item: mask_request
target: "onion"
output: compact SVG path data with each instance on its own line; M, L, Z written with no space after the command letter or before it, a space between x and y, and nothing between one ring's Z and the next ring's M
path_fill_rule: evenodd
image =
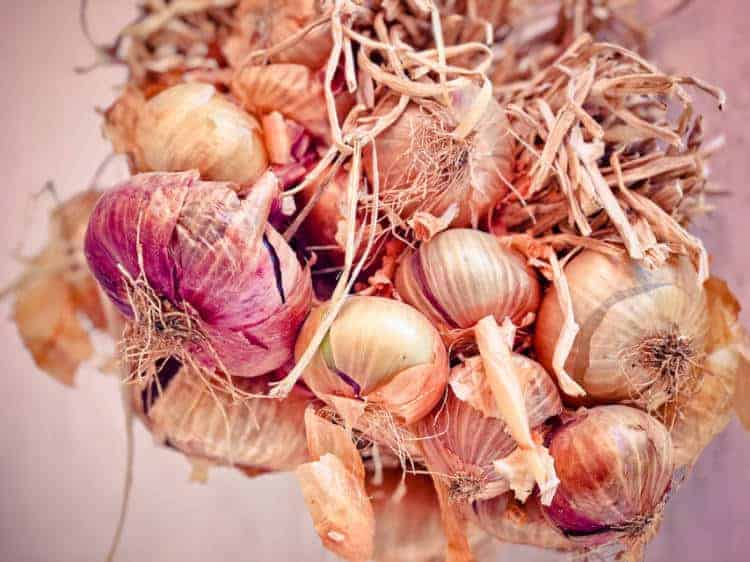
M322 78L320 74L312 71L305 66L293 64L273 64L262 66L248 66L238 72L230 85L233 94L248 112L257 115L278 111L285 117L296 122L313 134L323 139L330 140L330 129ZM335 96L337 113L341 121L353 105L353 97L344 90L335 90Z
M37 366L63 384L72 385L79 365L93 355L89 333L81 319L85 316L95 328L105 328L106 315L93 278L85 266L83 251L83 240L89 216L101 193L94 190L87 190L62 203L51 212L47 244L40 253L31 259L20 279L10 287L16 297L13 314L23 343L30 351Z
M258 376L280 367L291 358L296 334L312 302L309 272L301 268L293 251L276 231L265 223L277 188L273 174L267 174L253 187L249 197L241 202L229 184L199 181L197 172L144 174L135 176L103 196L92 213L84 247L92 273L120 311L132 320L125 343L125 355L146 367L156 359L173 356L186 365L218 369L232 376Z
M508 122L502 109L497 102L475 85L451 93L451 109L434 102L412 103L397 121L376 139L378 169L381 185L382 207L406 221L419 211L428 212L436 216L443 215L451 205L458 205L458 212L452 222L453 226L476 226L508 191L508 185L511 180L513 143L508 132ZM387 99L376 109L376 113L385 114L393 108L393 99ZM364 163L368 177L372 182L374 175L373 158L365 158Z
M129 154L137 172L160 171L185 171L197 169L203 179L235 182L239 187L250 185L260 177L268 166L268 157L258 121L232 103L208 84L191 83L172 86L145 102L141 94L130 88L108 112L105 130L117 151Z
M470 514L470 520L474 522L483 530L495 538L505 543L528 545L549 550L566 551L571 551L581 548L561 533L544 515L542 507L538 497L533 497L523 504L511 498L507 494L487 500L478 501L473 504L473 508Z
M421 245L419 249L404 260L396 275L396 289L402 298L422 312L443 331L471 328L486 315L493 315L499 323L509 316L516 325L521 324L530 313L536 313L540 299L540 288L535 274L520 255L504 246L492 235L475 230L463 229L451 229L443 232Z
M243 0L238 3L234 16L238 22L237 29L223 44L222 51L233 67L239 67L253 50L274 47L323 16L323 3L318 0ZM324 24L314 29L297 41L285 48L273 53L269 58L271 62L285 62L305 65L315 69L322 67L328 59L332 46L330 24Z
M434 415L418 424L418 432L427 465L434 471L449 476L449 491L453 500L468 502L503 494L510 489L510 483L499 475L493 462L506 458L515 450L517 445L510 433L507 424L496 414L491 391L476 384L472 379L481 368L477 357L468 360L465 364L453 369L450 381L451 388L445 401L436 411ZM533 428L539 427L549 418L559 414L562 408L559 395L553 381L539 364L521 354L513 354L512 360L520 379L529 425Z
M212 393L200 383L199 375L172 358L161 363L156 378L143 385L133 385L134 409L157 441L179 450L191 458L206 459L214 463L235 465L239 468L260 471L292 470L300 464L309 460L304 428L304 412L310 401L309 394L296 390L283 400L257 398L240 402L223 393ZM251 394L264 394L269 384L261 378L251 379L238 379L234 383L239 388Z
M707 314L705 297L695 271L686 258L673 258L657 269L650 270L624 256L616 258L592 251L584 251L565 268L575 319L581 328L565 365L567 373L586 390L590 403L616 402L621 401L652 411L683 393L691 393L702 376L701 365L707 329ZM535 346L541 362L548 368L552 367L555 348L564 320L555 288L551 288L544 297L537 320Z
M666 405L661 413L670 432L674 446L676 465L680 467L694 464L703 450L717 434L725 428L732 416L733 399L735 395L738 378L750 372L750 365L745 333L738 319L740 308L739 304L723 281L713 277L708 279L704 285L707 301L710 325L707 342L707 354L704 364L704 375L695 393L678 397L674 402Z
M671 439L667 430L660 422L644 412L627 406L615 405L598 407L578 412L573 419L548 436L549 449L554 459L560 483L551 505L545 508L546 515L568 536L586 545L599 545L623 536L641 536L651 530L658 520L672 479L674 465Z
M342 416L348 416L344 408L352 408L362 415L365 405L371 405L408 424L415 422L428 413L442 397L448 376L448 356L438 334L426 318L413 308L397 301L375 297L355 297L348 299L337 316L312 360L304 372L303 379L313 392L322 400L337 409ZM310 339L326 313L327 307L323 306L312 311L300 332L295 351L297 359L306 349Z

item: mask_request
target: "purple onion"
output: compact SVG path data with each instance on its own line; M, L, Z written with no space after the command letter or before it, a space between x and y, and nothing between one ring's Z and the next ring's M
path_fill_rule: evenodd
M297 333L310 308L312 294L309 272L301 267L294 253L285 241L267 222L272 202L276 195L277 181L271 172L264 175L254 186L245 200L240 200L228 183L200 181L197 171L179 173L156 173L136 175L103 196L92 213L85 241L85 252L91 271L118 309L137 324L148 321L154 340L163 344L167 334L179 344L180 350L206 367L217 368L234 376L257 376L278 368L291 358ZM161 326L160 313L179 312L190 323L188 328ZM149 310L134 310L133 306L141 307L149 294L152 304Z

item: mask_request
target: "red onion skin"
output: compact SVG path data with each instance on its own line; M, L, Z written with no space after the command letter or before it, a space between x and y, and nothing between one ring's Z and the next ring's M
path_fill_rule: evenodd
M144 275L149 286L164 301L183 311L186 305L195 314L214 351L192 344L190 351L208 366L224 367L234 376L258 376L279 367L292 357L296 335L310 307L312 294L309 272L300 268L295 255L280 235L266 223L270 205L255 208L250 200L240 201L226 183L200 181L196 172L143 174L135 176L103 196L92 213L85 241L85 253L92 273L119 310L128 317L134 317L128 297L123 268L133 280L140 274L138 247L140 243Z
M640 520L646 520L656 512L670 487L673 465L669 435L665 427L646 413L629 407L616 405L596 407L576 414L576 418L549 433L546 440L561 482L550 506L544 508L546 516L568 536L592 546L610 542L614 536Z

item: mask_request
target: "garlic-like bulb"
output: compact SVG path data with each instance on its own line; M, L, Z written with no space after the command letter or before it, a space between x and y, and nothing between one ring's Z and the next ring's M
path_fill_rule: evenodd
M651 524L658 520L665 497L672 481L674 465L672 443L666 427L647 413L627 406L613 405L579 411L573 419L551 433L547 438L560 482L551 505L544 508L548 517L569 537L588 545L604 544L622 536L635 536L648 532Z
M239 67L252 51L271 48L279 44L324 15L323 3L318 0L240 0L234 14L237 24L235 32L229 36L222 46L222 51L233 67ZM320 69L327 61L333 45L330 24L326 23L312 30L298 41L272 54L269 58L273 63L293 63L305 65L314 69Z
M687 258L674 257L653 271L624 256L616 258L592 251L584 251L570 262L564 271L569 287L575 320L581 326L565 366L570 376L584 388L591 403L628 402L651 412L683 393L690 394L700 382L708 321L705 296L695 271ZM555 288L551 288L543 299L536 325L535 347L541 362L549 369L552 365L555 348L564 320Z
M131 157L137 172L159 171L174 172L197 169L205 180L230 181L242 186L252 184L264 173L268 165L268 156L258 121L217 92L213 85L190 83L172 86L145 102L137 91L127 90L121 101L108 112L108 122L105 128L116 150L128 153Z
M518 326L528 315L537 311L540 299L540 288L536 275L519 254L504 246L493 235L472 229L450 229L422 244L417 251L404 259L396 275L396 289L404 300L422 312L443 331L472 327L483 317L491 315L500 323L508 316Z
M504 543L526 545L551 550L570 552L576 550L581 547L569 539L544 516L543 509L538 497L531 497L523 504L513 499L508 494L487 500L479 501L474 503L471 510L466 510L470 515L470 520L477 523L479 527L493 537Z
M432 470L449 477L449 492L454 500L470 502L503 494L510 490L510 483L501 477L495 469L494 462L506 458L515 450L517 445L510 433L507 424L494 413L496 407L490 391L475 383L475 373L482 368L479 357L470 359L463 365L454 368L451 374L449 395L432 416L421 421L417 427L426 463ZM538 363L520 354L513 354L514 371L520 380L529 426L535 428L541 426L545 421L561 412L562 406L558 392L552 379Z
M423 315L413 308L398 301L375 297L355 297L347 300L303 375L304 381L320 399L342 412L342 404L347 403L356 407L356 403L377 406L406 423L413 423L428 413L438 402L443 395L449 371L447 352L436 330ZM312 312L303 326L296 344L295 353L297 359L307 348L309 342L327 311L327 306L321 306Z
M309 272L301 267L293 250L266 221L278 187L270 171L254 185L247 199L240 200L230 184L200 181L196 172L140 174L107 192L97 204L91 216L84 248L90 269L105 292L123 314L131 320L124 353L146 367L161 357L175 356L185 364L195 363L234 376L259 376L278 368L291 359L297 333L311 305L312 292Z
M161 362L156 379L144 385L133 385L132 396L135 410L157 441L179 450L190 458L206 459L214 463L267 471L280 471L291 470L309 460L304 427L304 412L311 399L308 392L295 391L282 401L260 398L238 401L221 392L212 392L203 385L196 373L173 358ZM268 392L268 382L262 379L239 379L234 382L239 388L251 394L264 394Z
M509 133L508 121L500 105L490 96L485 96L479 87L472 86L451 93L451 109L434 102L410 105L396 122L375 139L380 186L381 202L387 211L407 221L416 211L424 211L436 216L443 215L452 205L456 205L458 212L452 222L453 226L476 226L509 190L508 186L512 180L513 140ZM365 158L364 163L369 180L373 180L373 158ZM375 111L385 113L393 108L393 100L386 99Z

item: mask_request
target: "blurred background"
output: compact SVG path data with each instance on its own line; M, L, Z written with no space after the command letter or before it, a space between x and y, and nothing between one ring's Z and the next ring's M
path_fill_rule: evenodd
M117 380L90 367L80 374L72 391L38 371L19 341L7 301L0 304L0 354L5 372L0 378L0 560L19 562L104 560L119 510L125 462L125 431ZM92 62L95 55L80 31L78 0L12 2L0 20L0 65L6 77L0 90L0 169L3 177L2 208L9 213L0 222L4 246L0 263L0 285L11 281L22 269L10 255L19 245L32 250L46 237L45 215L53 204L49 194L33 197L51 179L62 199L85 187L109 150L102 138L96 109L108 106L125 77L121 69L104 68L79 76L72 68ZM211 470L208 486L188 482L190 467L181 455L155 446L146 431L137 425L134 484L129 515L118 561L334 561L320 546L292 475L272 475L251 480L228 468ZM723 87L728 93L728 108L721 114L710 101L697 93L710 135L724 134L727 148L712 161L714 181L729 193L715 199L716 213L695 227L712 254L714 273L724 277L750 309L750 253L745 236L750 235L750 190L746 189L750 114L750 50L747 46L748 3L743 0L696 0L675 16L654 27L651 55L666 71L697 76ZM735 421L706 451L691 476L668 507L661 533L648 550L647 562L747 561L750 550L750 438ZM97 40L106 41L135 13L130 0L95 0L90 3L92 29ZM526 562L551 560L547 553L513 549L499 551L495 558ZM750 312L743 312L743 322L750 325Z

